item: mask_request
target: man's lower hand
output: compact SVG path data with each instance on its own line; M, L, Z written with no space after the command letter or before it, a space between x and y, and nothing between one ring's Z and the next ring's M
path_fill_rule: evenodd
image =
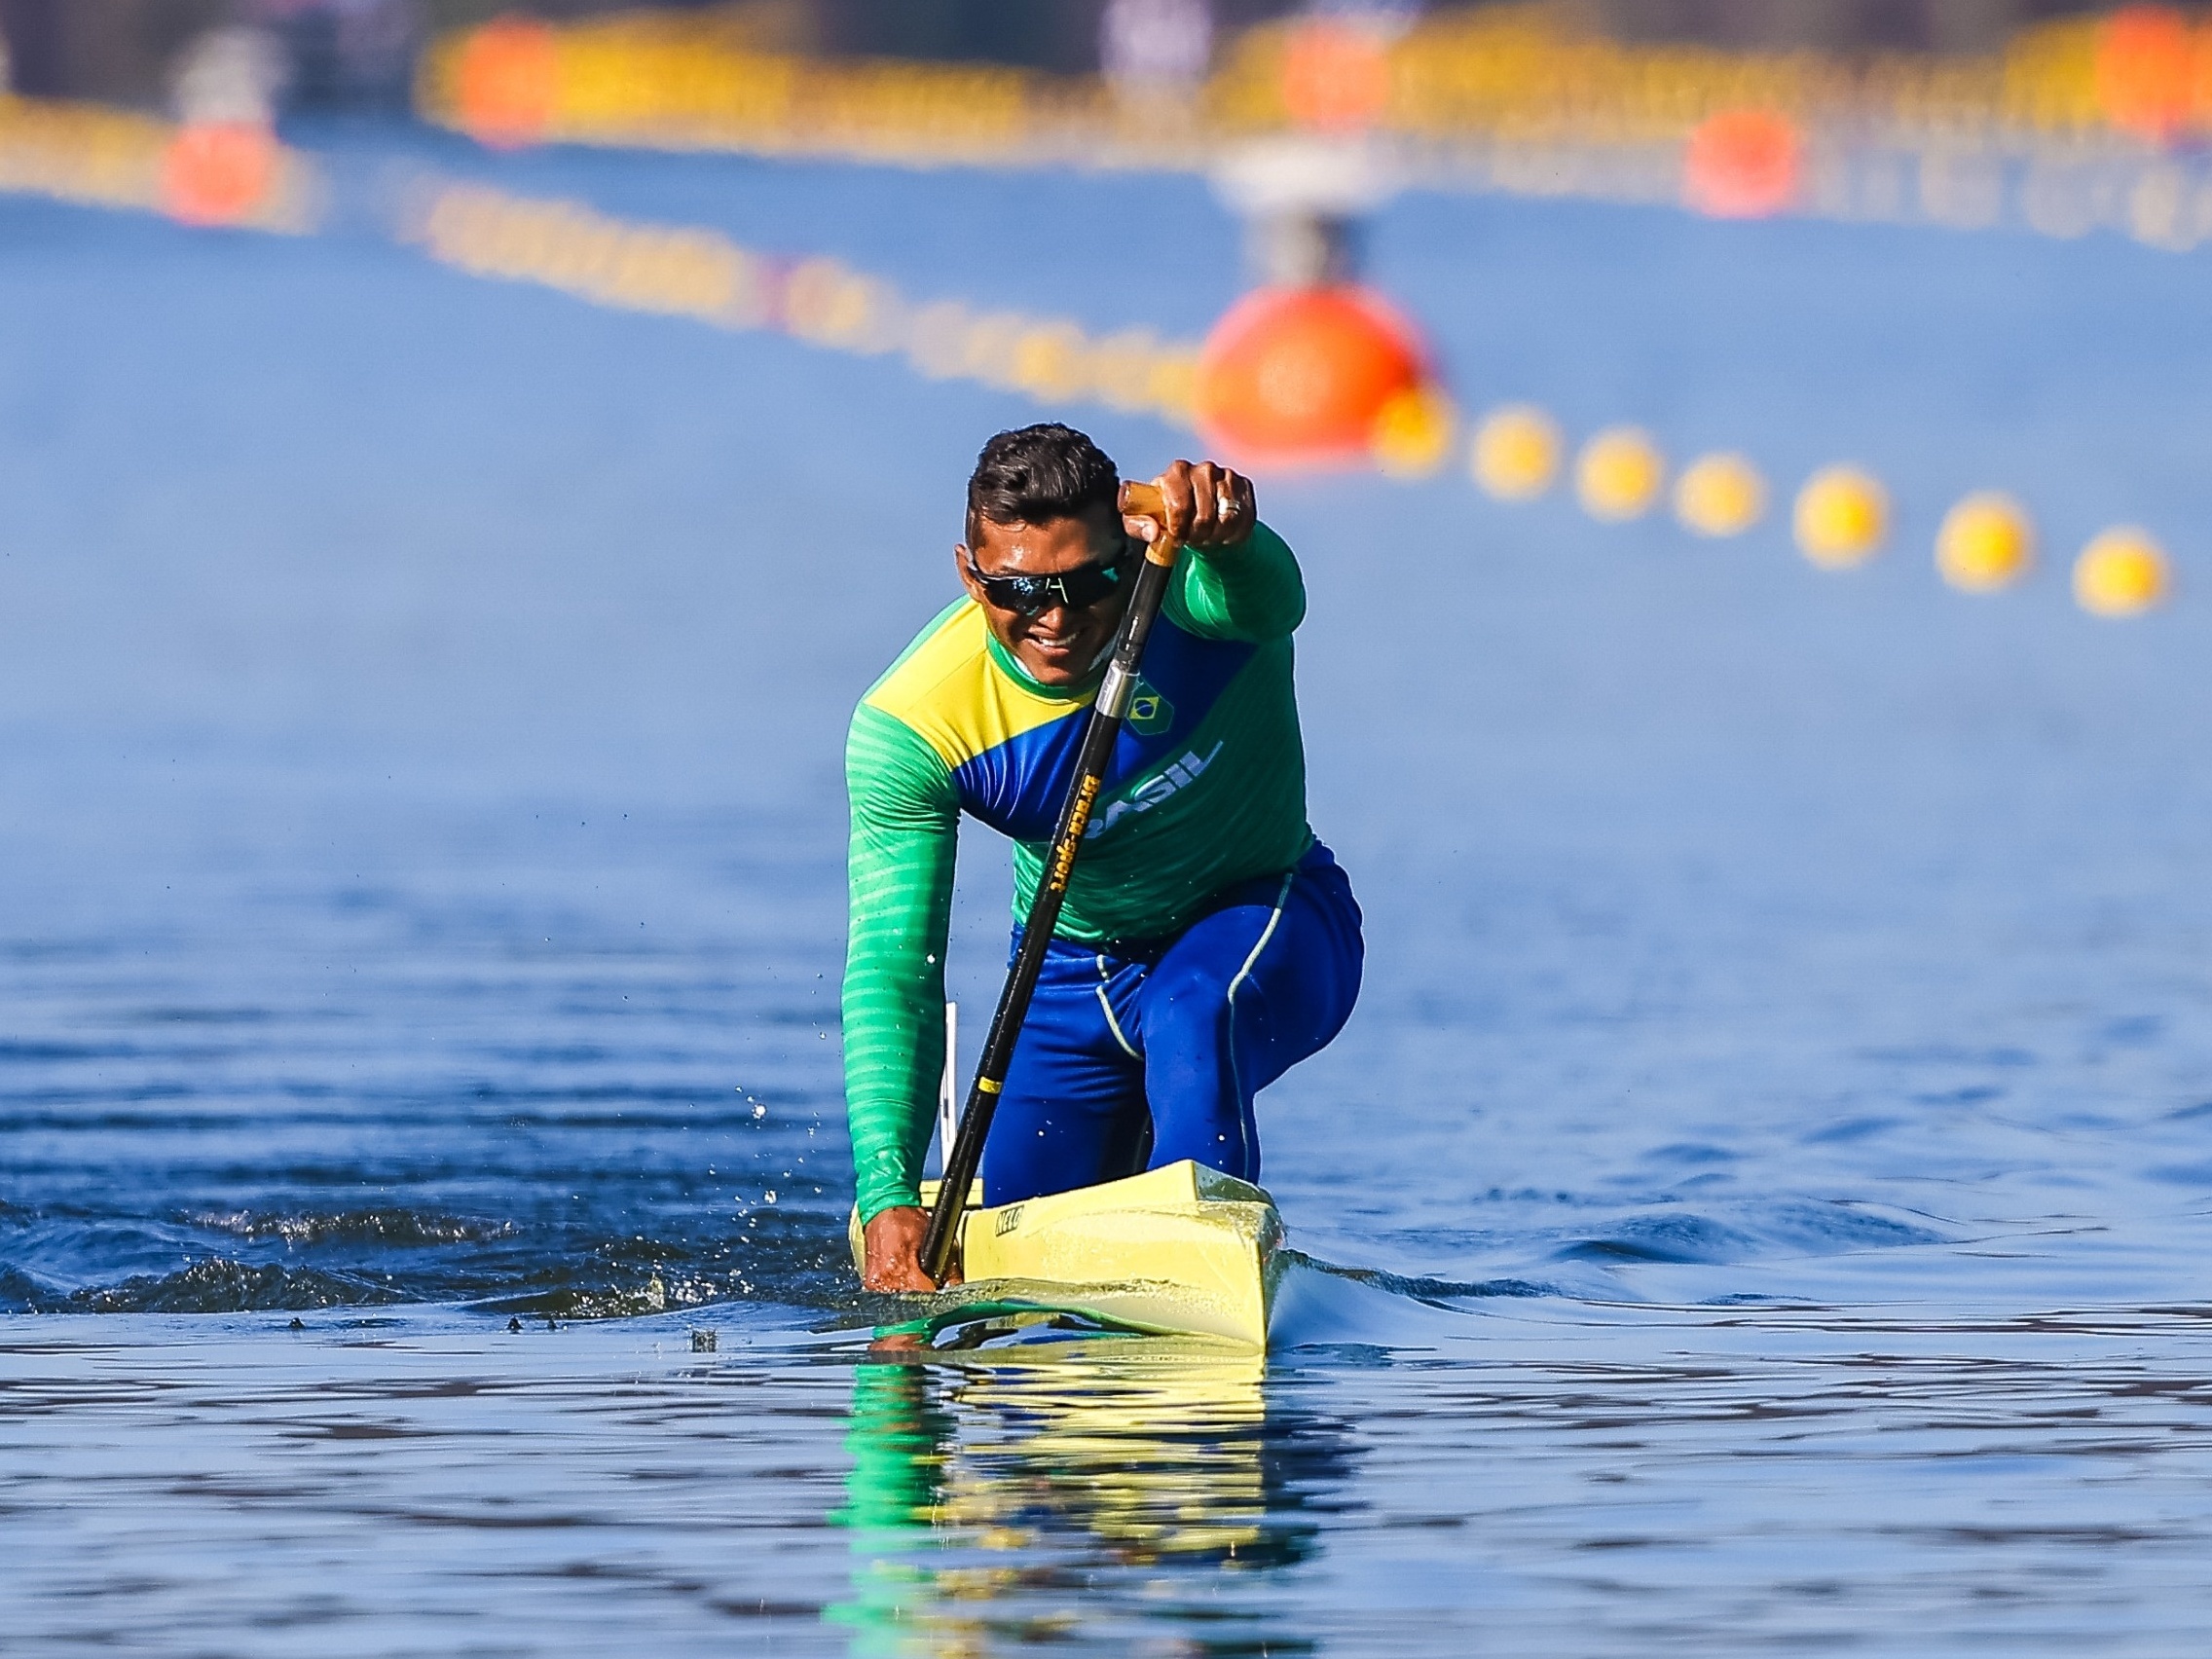
M894 1206L877 1213L864 1229L864 1287L871 1291L927 1293L940 1288L920 1266L920 1251L928 1229L928 1213L918 1206ZM945 1280L947 1286L961 1282L957 1269Z

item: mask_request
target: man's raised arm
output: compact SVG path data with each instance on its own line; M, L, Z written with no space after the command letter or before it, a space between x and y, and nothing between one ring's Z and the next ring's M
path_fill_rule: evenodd
M1244 539L1232 545L1193 548L1178 572L1165 608L1172 620L1192 634L1204 638L1262 642L1288 637L1305 617L1306 598L1301 571L1286 542L1267 525L1256 523Z
M1253 486L1247 478L1216 462L1176 461L1155 482L1164 510L1161 520L1124 518L1125 532L1148 541L1156 535L1170 535L1185 551L1162 610L1174 624L1197 637L1261 643L1288 637L1304 618L1306 596L1298 564L1282 537L1258 521Z

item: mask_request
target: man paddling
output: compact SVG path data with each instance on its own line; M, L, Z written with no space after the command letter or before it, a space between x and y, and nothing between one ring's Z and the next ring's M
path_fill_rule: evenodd
M998 1206L1189 1159L1249 1181L1260 1175L1255 1093L1336 1036L1356 999L1363 958L1359 911L1343 871L1308 827L1290 636L1304 615L1304 587L1289 548L1257 519L1251 483L1218 463L1175 461L1158 480L1165 521L1121 517L1116 465L1082 432L1046 424L992 437L968 482L967 539L954 550L965 597L938 615L861 700L848 740L850 930L842 1010L847 1095L869 1289L931 1290L918 1255L927 1225L917 1189L943 1055L943 973L958 821L964 811L1014 838L1018 914L1034 891L1144 542L1163 535L1183 547L998 1103L982 1163L985 1203Z

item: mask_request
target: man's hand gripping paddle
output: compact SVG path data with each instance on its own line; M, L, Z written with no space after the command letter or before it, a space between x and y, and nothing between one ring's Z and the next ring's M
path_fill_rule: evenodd
M1120 507L1124 516L1152 518L1161 528L1146 550L1086 728L1076 769L1026 920L1022 941L991 1021L981 1059L944 1163L943 1179L920 1253L922 1270L940 1286L953 1270L962 1217L1024 1018L1040 975L1079 853L1138 678L1142 655L1180 549L1166 535L1167 509L1159 488L1131 483L1122 485Z

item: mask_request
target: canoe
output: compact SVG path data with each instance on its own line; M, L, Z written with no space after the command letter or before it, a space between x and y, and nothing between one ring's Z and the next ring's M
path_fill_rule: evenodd
M963 1286L929 1300L932 1316L967 1306L1066 1312L1102 1325L1141 1333L1208 1338L1264 1350L1277 1283L1284 1228L1272 1201L1262 1188L1184 1161L1124 1179L997 1207L971 1207L962 1218ZM864 1256L857 1212L848 1231L857 1270ZM937 1183L923 1183L923 1203L935 1204Z

